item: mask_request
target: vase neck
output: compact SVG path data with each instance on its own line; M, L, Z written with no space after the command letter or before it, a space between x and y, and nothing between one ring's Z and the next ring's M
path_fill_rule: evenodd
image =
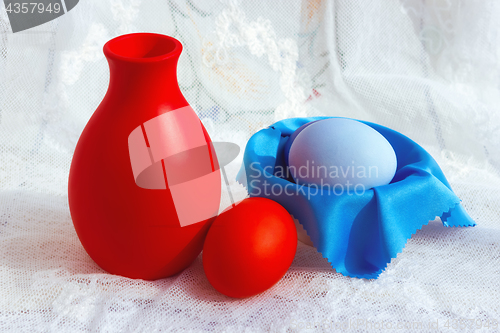
M121 96L121 98L138 95L150 102L156 101L160 102L168 96L175 96L180 95L184 101L178 86L176 70L178 60L182 50L182 45L176 39L164 35L147 33L136 33L117 37L111 40L104 45L104 52L110 68L110 80L107 94Z
M176 73L177 61L170 59L168 63L156 64L120 64L109 62L110 74L110 78L108 94L118 94L123 96L136 95L138 94L150 98L160 97L166 94L175 94L180 93Z

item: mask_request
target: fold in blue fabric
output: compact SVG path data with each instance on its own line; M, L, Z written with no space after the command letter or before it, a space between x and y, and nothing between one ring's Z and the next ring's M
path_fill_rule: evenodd
M332 117L287 118L259 131L250 138L245 149L243 164L237 177L238 181L246 186L250 196L266 197L280 203L304 228L316 248L329 262L336 271L347 276L362 278L377 278L391 260L397 256L404 248L408 239L419 229L439 215L445 227L474 226L474 222L464 210L437 163L424 149L407 137L382 125L361 121L376 130L386 138L394 149L397 157L397 171L390 184L369 189L360 194L347 193L337 194L330 190L324 191L320 188L295 184L285 173L284 147L291 134L302 125L315 120L326 119Z

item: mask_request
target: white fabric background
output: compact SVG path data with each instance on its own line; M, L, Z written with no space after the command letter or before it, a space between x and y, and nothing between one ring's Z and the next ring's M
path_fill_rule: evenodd
M17 34L12 34L2 1L0 10L0 330L20 332L239 331L335 331L335 325L360 320L388 324L424 323L405 331L428 331L428 323L438 321L441 331L454 332L453 320L500 321L500 3L493 0L461 1L434 0L254 1L81 0L75 9L56 20ZM106 274L88 257L77 237L70 218L67 200L67 180L72 153L81 131L106 92L109 71L101 49L105 42L120 34L142 31L157 32L177 37L185 47L177 70L182 91L204 122L214 141L232 141L244 148L246 140L258 130L286 117L323 115L344 116L376 122L402 132L427 149L438 162L467 211L478 224L474 229L445 228L436 220L415 234L401 254L389 264L378 280L361 280L336 274L314 249L300 243L294 263L280 283L259 296L242 300L229 299L212 289L203 272L201 256L185 271L174 277L150 282ZM242 156L227 167L236 198L242 198L247 194L234 180ZM370 326L349 327L347 331L369 331ZM228 206L228 195L224 193L222 207ZM490 326L479 331L495 332Z

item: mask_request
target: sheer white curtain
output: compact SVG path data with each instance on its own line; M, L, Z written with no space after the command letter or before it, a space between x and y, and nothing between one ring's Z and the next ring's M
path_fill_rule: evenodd
M423 327L438 320L440 326L462 318L485 322L499 319L500 178L500 4L493 0L463 1L434 0L252 1L83 0L67 14L46 24L15 34L11 32L3 2L0 6L0 298L0 329L18 331L97 331L212 330L283 331L313 327L326 330L356 320L390 323L422 322ZM204 275L200 256L188 269L174 277L152 282L128 279L104 273L85 253L72 226L67 203L67 179L72 153L82 129L106 92L109 71L101 49L104 43L117 35L139 31L157 32L177 37L185 47L177 70L181 89L204 123L213 140L235 142L243 148L250 135L282 118L319 115L346 116L380 123L406 134L429 151L437 160L462 203L478 226L470 229L445 228L434 221L415 234L400 255L390 263L378 280L360 280L336 274L314 249L300 243L294 263L284 278L269 291L248 300L231 300L214 291ZM236 198L244 198L245 190L234 181L242 155L226 168ZM225 192L221 206L227 206L230 200Z

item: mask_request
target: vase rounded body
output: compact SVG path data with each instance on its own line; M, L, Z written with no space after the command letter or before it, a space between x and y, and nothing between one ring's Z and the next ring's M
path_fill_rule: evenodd
M139 33L117 37L105 44L104 51L110 70L110 83L106 94L84 129L76 146L70 170L68 189L70 211L77 234L86 251L99 266L110 273L128 277L151 280L170 276L179 272L191 264L201 251L206 233L218 211L221 192L220 175L214 150L206 130L183 96L178 86L176 74L177 62L183 46L173 38L159 34Z

